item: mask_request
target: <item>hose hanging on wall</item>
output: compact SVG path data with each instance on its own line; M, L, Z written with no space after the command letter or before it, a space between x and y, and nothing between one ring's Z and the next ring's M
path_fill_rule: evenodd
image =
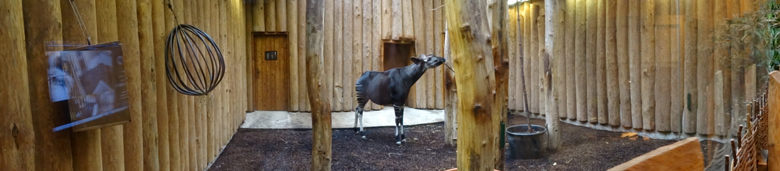
M224 75L225 69L224 58L219 48L212 38L206 33L199 29L191 25L181 24L174 28L169 35L166 44L165 52L166 72L169 82L175 90L182 94L195 96L202 95L206 95L213 90L221 81Z

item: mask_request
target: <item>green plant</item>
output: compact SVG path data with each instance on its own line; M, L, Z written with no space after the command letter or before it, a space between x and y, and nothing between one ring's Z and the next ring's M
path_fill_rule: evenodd
M780 5L773 0L769 0L760 5L757 10L749 13L745 13L741 15L727 20L723 23L719 23L713 35L716 44L715 48L722 48L728 50L728 54L720 57L723 59L723 67L741 70L745 67L754 64L761 68L766 68L768 72L780 69Z

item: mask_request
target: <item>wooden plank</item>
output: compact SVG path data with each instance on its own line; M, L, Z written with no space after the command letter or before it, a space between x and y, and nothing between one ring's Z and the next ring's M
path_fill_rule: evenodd
M424 6L423 11L425 24L424 22L425 34L425 44L426 42L425 54L433 54L435 49L434 38L434 18L432 8L433 10L433 1L424 1ZM424 74L422 79L426 79L424 83L419 85L424 85L423 91L426 92L423 94L418 94L418 98L421 95L425 105L422 106L423 108L430 109L435 106L434 85L434 81L435 72L430 72L434 70L429 70Z
M576 5L576 29L575 56L575 72L576 76L575 80L576 84L576 95L577 121L584 122L588 121L587 108L587 100L586 61L586 57L585 53L586 49L586 10L587 8L584 0L577 0Z
M641 21L640 14L640 1L630 1L628 8L629 13L628 16L628 36L629 66L630 76L629 74L630 82L631 104L632 127L635 129L639 129L643 128L642 107L642 101L641 74L640 70L642 65L641 51L640 26Z
M426 21L424 12L426 7L424 6L423 1L414 1L413 9L414 21L415 41L414 54L410 54L413 56L417 56L425 53L426 39L426 30L424 25ZM425 77L421 77L413 86L408 97L408 106L415 108L423 108L424 101L422 97L425 94L423 85L426 85ZM388 27L383 27L383 32L386 28Z
M403 13L402 4L401 0L392 0L391 5L392 10L391 14L392 20L392 27L391 36L393 40L399 40L403 33Z
M704 168L703 157L699 141L696 137L692 137L657 149L642 155L622 164L609 169L610 171L627 170L675 170L703 170Z
M373 70L380 71L381 69L380 65L381 55L381 50L380 50L383 45L381 40L382 38L380 34L376 34L382 32L382 22L381 18L382 14L381 6L382 4L377 0L372 0L372 11L373 15L372 22L372 34L371 49L372 47L371 63ZM374 104L371 109L378 110L383 109L383 106ZM413 23L408 24L412 25Z
M318 85L325 84L325 80L319 79L324 77L324 73L320 72L323 68L321 59L320 59L323 48L323 24L324 2L316 0L307 0L305 8L305 20L307 24L306 31L306 66L308 74L307 84L312 110L312 121L313 131L311 170L324 171L331 169L331 148L332 144L331 111L327 94L327 87ZM354 4L361 4L358 1Z
M198 152L197 150L196 156L198 160L197 167L199 170L203 170L208 165L207 162L208 162L206 158L207 154L206 150L207 140L208 121L206 117L207 117L209 108L209 103L208 96L199 96L195 97L196 103L195 109L197 113L196 116L196 129L197 135L196 139ZM210 22L208 21L208 17L209 11L207 11L209 5L206 0L198 0L198 19L200 23L200 27L210 33ZM205 48L205 46L201 46L201 48Z
M607 85L606 83L608 123L615 128L621 125L620 118L620 90L618 72L619 62L618 64L617 50L618 46L617 45L616 35L617 27L616 22L617 16L617 1L607 1L605 5L605 14L606 18L605 25L605 53L606 57L605 61L606 69L606 77Z
M563 73L565 73L565 62L566 46L565 48L566 28L565 21L566 1L556 2L551 2L548 4L554 4L553 12L554 14L554 20L549 21L554 29L550 34L558 33L557 35L553 35L553 43L554 48L552 53L553 59L553 67L552 74L553 80L551 87L552 87L551 91L554 91L554 100L551 100L550 104L554 106L553 110L558 117L555 119L549 119L557 123L558 118L566 118L565 110L566 112L566 80Z
M707 100L712 97L711 92L707 90L710 85L711 87L712 79L712 63L710 59L711 52L710 50L711 44L709 36L712 30L712 10L697 10L696 12L699 23L697 21L698 29L697 36L698 40L697 49L697 80L698 90L703 91L698 94L697 133L704 135L708 135L715 130L710 130L714 125L707 120L711 119L715 116L710 109ZM712 9L712 4L705 1L697 1L697 9Z
M188 137L189 133L187 125L189 124L188 115L184 113L189 110L184 106L187 100L183 95L174 90L169 85L168 90L168 96L174 98L168 104L174 106L172 111L170 107L168 112L173 112L172 116L176 119L176 123L171 125L179 125L171 130L177 130L176 134L178 138L174 138L172 142L176 144L172 152L172 157L177 157L179 162L173 165L178 165L177 169L185 170L189 168L189 152ZM186 6L183 0L172 0L174 12L171 15L181 16L181 18L173 18L173 16L168 17L176 21L172 24L180 24L188 22L186 13L185 12Z
M715 105L712 107L715 118L714 119L715 134L723 136L728 134L731 127L731 114L730 93L727 93L727 90L730 90L730 71L728 65L723 66L725 62L723 54L728 54L728 51L724 48L715 48L713 56L713 72L716 72L715 80L713 82L714 89L713 96L714 94ZM713 22L718 26L725 22L727 15L726 7L727 5L726 0L714 0ZM717 75L718 72L722 72L719 78Z
M334 28L334 1L325 1L324 18L324 39L325 43L323 48L324 52L323 54L325 75L323 75L323 78L326 82L326 89L325 93L331 103L330 109L337 110L335 105L334 90L334 82L334 64L335 60L334 51L334 32L336 32Z
M599 124L603 125L608 124L607 97L606 82L607 84L606 73L606 66L605 31L606 27L605 26L606 22L604 2L606 0L598 0L597 7L597 14L596 53L595 59L596 79L596 109Z
M306 89L306 81L307 75L305 71L305 61L306 47L304 42L306 41L306 35L305 31L306 27L305 20L305 10L306 6L305 3L307 2L302 0L298 2L298 21L302 21L298 23L298 39L299 45L298 43L299 53L299 73L304 75L301 76L302 79L300 85L301 90L300 91L304 93L302 97L304 100L303 107L307 112L310 111L310 105L308 97L308 92Z
M517 109L516 104L516 86L517 88L516 77L517 79L516 70L519 67L516 67L517 51L516 40L518 31L517 26L518 18L517 14L519 5L516 5L512 7L508 7L508 13L506 29L507 32L506 35L508 38L507 42L508 46L508 55L510 66L508 69L509 74L508 79L509 83L508 90L508 102L507 104L509 111ZM447 106L447 102L446 93L448 93L446 85L446 81L445 83L444 92L445 96L445 106ZM447 79L448 69L444 69L445 82ZM445 107L445 111L446 113L447 107Z
M576 49L576 44L577 32L576 28L578 18L577 17L578 10L576 0L567 0L566 3L566 18L565 16L566 28L566 53L565 57L566 63L566 70L563 75L566 77L566 108L567 118L570 120L577 120L577 94L576 83L575 79L577 75L575 71ZM517 92L518 104L522 103L521 102L519 92Z
M769 74L769 79L768 98L767 106L769 107L768 112L768 136L769 152L767 162L768 166L768 170L777 170L780 166L780 151L780 146L777 144L780 144L780 117L777 116L780 115L780 93L777 92L780 91L780 72L774 71Z
M246 70L241 73L246 75L245 80L246 81L247 101L246 100L247 107L246 112L251 112L255 111L254 105L254 100L252 94L254 94L253 88L253 64L252 59L254 55L252 50L253 48L251 43L249 43L248 48L245 47L246 53L247 62L244 63L245 65L244 69ZM245 16L246 28L247 32L244 33L246 42L252 42L254 36L252 35L254 22L254 7L258 3L246 3ZM226 38L228 30L227 23L226 13L227 9L225 4L226 0L219 1L219 6L220 38L223 42L222 46L226 48L228 43ZM286 2L284 2L285 6L284 11L286 17ZM285 20L285 28L289 25ZM223 117L218 119L224 119Z
M182 108L186 109L182 115L185 116L188 124L185 124L187 132L186 136L186 140L187 156L187 160L188 164L187 169L192 170L197 170L197 161L196 154L197 150L195 141L196 133L194 128L196 124L195 119L195 112L196 112L194 108L195 104L193 99L191 96L183 95L181 96L185 99ZM194 24L196 23L195 16L193 11L197 8L196 4L191 1L189 3L187 2L183 3L186 5L185 10L185 14L187 15L187 19L185 23Z
M302 93L300 87L304 87L300 85L300 81L303 78L299 72L298 47L297 49L298 40L296 35L298 34L298 17L297 0L291 0L287 1L287 10L286 10L289 21L288 22L288 36L289 44L288 44L290 60L290 98L289 102L290 106L290 111L300 111L304 110L300 108L303 104L301 104L300 94Z
M265 20L266 19L265 14L265 3L264 2L256 1L253 4L253 23L252 21L253 27L253 31L258 32L266 31ZM289 10L287 10L288 14L289 16Z
M137 0L138 34L140 55L141 59L141 69L143 108L142 116L143 152L143 168L146 170L160 170L159 159L157 119L157 91L156 87L157 77L154 72L156 65L154 43L155 39L153 27L151 0Z
M0 161L0 167L11 170L33 170L36 168L36 136L30 104L31 97L29 84L27 54L25 50L25 24L23 14L23 6L21 0L15 1L4 1L0 2L0 11L5 11L3 16L0 16L0 24L4 26L0 39L7 40L0 43L0 49L4 49L0 54L3 58L0 61L0 79L7 83L3 89L0 89L0 93L4 98L0 102L8 106L0 109L0 113L6 114L4 118L0 123L4 128L11 128L11 131L2 131L0 137L4 137L0 142L0 149L2 149ZM52 166L38 166L37 167L52 167ZM50 132L48 129L41 132Z
M655 80L655 39L656 41L655 32L655 2L650 2L646 1L642 6L640 14L642 15L642 26L640 31L642 47L641 51L642 55L641 78L642 113L643 127L646 130L655 130L655 86L654 88Z
M359 72L356 78L360 78L363 73L368 71L372 71L372 47L372 34L373 26L372 28L373 20L373 16L372 5L371 0L363 0L362 9L363 19L362 17L363 22L362 27L362 44L361 42L362 50L362 54L361 58L362 66L361 72ZM369 102L364 108L366 110L372 110L373 104Z
M164 0L154 0L151 2L152 8L153 36L154 42L154 57L155 65L154 69L155 73L154 75L156 80L155 85L157 102L156 107L157 123L154 123L157 127L159 157L159 168L162 170L171 170L170 149L170 139L168 130L170 129L168 125L169 119L168 107L166 101L168 101L166 90L167 82L167 76L160 71L165 71L165 47L167 36L167 31L168 25L165 20L166 9Z
M332 43L334 46L334 65L333 67L334 71L333 80L334 78L333 96L333 100L331 101L334 105L333 111L345 111L344 102L344 83L345 83L343 75L343 56L343 38L344 30L343 22L344 20L343 7L342 3L345 1L335 1L334 8L334 38L332 39Z
M100 134L102 162L102 169L109 170L118 170L124 168L124 162L123 139L122 125L118 125L114 126L106 127L100 129ZM95 1L95 7L96 13L101 15L95 15L97 20L97 36L100 38L101 42L109 42L118 41L116 2L113 0L107 0L103 1Z
M433 53L437 56L443 56L443 36L444 22L443 13L444 9L440 8L443 4L443 0L434 0L434 8L439 8L434 11L434 46L435 52ZM435 89L429 90L434 93L435 100L434 98L435 105L430 107L436 109L444 109L443 88L443 70L447 67L438 67L433 69L435 72L433 84ZM503 33L500 35L504 35L507 33ZM503 42L506 43L506 41Z
M352 101L352 108L358 107L358 105L354 87L356 81L362 73L363 69L363 45L363 4L361 1L353 2L353 30L351 38L352 38L352 53L353 53L351 66L352 64L351 73L347 76L351 76L352 81L353 89L350 89L353 93L350 100Z
M671 98L670 127L672 132L678 133L682 131L683 123L682 125L685 101L684 80L684 49L683 44L684 38L683 29L684 25L683 24L684 20L683 15L683 4L671 1L671 5L669 8L669 14L673 16L669 17L669 22L672 26L669 33L670 40L671 52L670 56L671 60L671 91L670 100Z
M477 119L476 116L484 116L499 117L495 114L503 112L491 110L492 102L489 97L490 87L494 87L495 81L494 72L475 72L488 70L493 68L493 63L489 60L477 60L477 56L491 56L491 49L486 42L489 34L473 34L473 38L464 35L475 33L488 33L485 13L486 5L484 1L469 2L465 1L446 1L447 22L454 26L461 26L468 22L471 26L469 30L462 27L450 27L448 33L452 33L452 50L455 62L453 62L456 71L466 73L474 73L478 75L456 74L459 89L458 94L460 98L458 116L458 124L461 128L458 132L459 136L457 155L457 168L469 168L473 170L493 170L496 153L498 150L494 143L483 143L487 140L497 138L498 134L484 134L496 129L500 121L496 119ZM488 78L487 84L483 81L475 78ZM465 17L461 15L476 15L471 17ZM503 99L499 95L498 99Z
M180 115L178 106L179 100L178 94L169 85L168 80L162 80L167 99L164 105L167 105L168 121L169 129L163 129L161 126L160 129L169 132L170 160L170 170L181 170L183 169L180 140ZM177 23L182 21L180 20L175 22L174 13L180 14L181 8L182 8L181 1L177 0L166 2L166 6L170 5L174 6L173 11L166 7L164 10L165 19L164 36L167 36L170 29L174 28ZM105 132L103 132L104 138L105 140ZM110 170L117 170L115 169L107 169ZM165 75L161 73L159 75ZM173 12L178 11L180 12Z
M596 62L597 42L598 38L597 34L598 28L598 22L597 3L587 3L587 8L585 12L586 16L586 33L585 66L585 71L587 75L592 77L591 79L587 79L587 88L586 92L587 96L587 105L588 121L591 123L598 123L598 110L597 106L599 102L597 96L597 80L592 78L597 75L596 70Z
M276 2L276 14L277 20L276 20L278 24L277 29L279 31L284 32L288 31L287 17L287 13L282 11L286 11L287 8L286 7L287 4L284 2L278 1L280 2Z
M125 67L125 73L127 77L127 84L129 99L129 107L131 118L138 118L124 125L123 130L125 169L128 170L141 170L143 167L143 153L138 149L143 149L142 138L142 106L141 66L139 44L139 37L135 34L119 34L119 40L122 44ZM135 0L129 0L127 1L116 1L117 18L123 18L117 22L118 33L139 33Z
M73 132L71 135L71 149L79 149L73 152L73 170L97 170L101 169L102 162L101 149L101 137L100 130L95 129L81 132ZM62 11L61 15L62 19L62 38L64 44L82 46L89 45L82 29L81 23L76 15L72 10L73 6L69 1L61 1L61 8L67 9ZM84 26L87 30L92 42L99 43L99 37L97 31L96 14L94 1L81 1L75 4L75 7L79 9L79 15L82 19Z
M393 24L392 9L392 0L381 0L382 6L381 4L382 12L382 29L383 27L381 34L383 39L391 39L392 37L392 29L391 29Z
M545 30L546 30L545 26L546 22L545 9L543 4L534 7L538 13L536 18L537 22L537 29L535 33L537 34L537 48L535 64L535 71L536 89L540 91L535 92L538 99L538 113L544 116L548 115L548 91L549 91L545 85L547 83L546 70L549 66L549 56L545 56L546 53L548 53L546 47Z
M275 0L264 0L265 11L265 15L266 19L265 18L266 31L280 31L279 23L277 16L277 1Z
M412 0L401 0L402 6L402 10L401 8L402 14L401 13L402 16L403 24L401 37L408 38L414 38L413 17L412 10ZM398 1L396 0L393 2Z
M629 1L617 1L615 19L616 31L615 39L616 37L616 47L618 66L618 81L620 97L620 114L621 126L625 128L632 128L631 101L631 93L630 89L631 83L629 77L630 73L629 66L629 53L628 49L629 43L629 29L628 25L629 5Z
M653 91L655 98L655 123L657 131L666 132L671 131L670 115L671 109L671 68L673 64L671 62L671 42L670 35L672 34L669 27L672 23L669 11L670 6L675 5L668 0L655 1L655 21L656 23L654 27L655 31L655 65L655 86Z
M353 43L353 37L354 27L353 23L354 19L354 7L351 1L344 1L343 5L344 9L343 14L343 23L344 27L343 40L343 62L344 60L343 69L343 74L345 75L343 79L343 83L344 89L343 88L344 96L343 103L344 107L343 111L350 111L354 110L353 101L357 101L354 97L354 93L355 91L354 86L355 84L352 72L353 51L354 44Z
M696 3L693 1L684 1L684 19L685 23L684 36L684 47L688 47L684 49L684 73L685 83L684 88L686 102L684 102L685 110L686 110L683 115L683 132L688 133L695 133L697 125L698 102L697 65L697 47L698 35L698 28L696 14Z
M533 91L538 89L539 78L538 75L538 69L539 49L540 42L539 42L541 34L539 34L539 6L535 4L531 4L529 9L530 9L529 35L530 38L528 44L530 48L529 51L529 55L526 61L523 61L527 63L528 71L526 77L527 88L529 97L529 107L528 111L535 114L540 114L540 98L538 95L538 91Z
M219 151L219 141L218 136L223 134L219 132L218 117L221 112L219 108L229 104L223 103L223 98L227 94L209 94L209 104L210 102L207 119L211 125L209 127L209 131L207 135L208 140L207 145L207 155L206 157L207 163L213 161ZM219 5L219 1L206 1L210 4L208 6L210 10L209 14L211 33L209 34L217 44L221 52L226 46L222 46L222 41L220 31ZM237 78L238 74L235 75L231 74L227 76L234 78L233 79ZM234 68L238 66L234 63L227 63ZM225 87L221 87L222 91L224 91ZM250 96L247 92L244 96ZM234 106L235 106L241 103L235 103ZM237 85L234 81L234 86ZM238 71L233 73L239 73ZM240 101L244 102L245 100Z

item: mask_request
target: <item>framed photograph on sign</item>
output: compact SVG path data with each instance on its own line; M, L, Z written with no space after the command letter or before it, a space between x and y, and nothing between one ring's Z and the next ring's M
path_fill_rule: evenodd
M121 43L113 42L60 51L51 51L47 52L49 59L49 75L50 95L53 101L68 101L71 123L54 128L54 132L73 127L74 132L89 130L107 126L130 122L128 93L127 89L127 81L123 64Z

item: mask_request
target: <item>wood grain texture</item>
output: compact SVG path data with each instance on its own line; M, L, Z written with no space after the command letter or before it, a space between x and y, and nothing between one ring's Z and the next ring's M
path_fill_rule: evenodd
M434 12L432 9L434 8L433 1L424 1L424 6L423 11L426 23L424 23L425 31L425 44L426 42L425 54L434 54L435 49L434 38ZM423 108L430 109L435 106L434 85L435 72L431 69L425 72L425 73L421 79L425 79L425 84L419 84L424 86L424 94L418 94L418 95L423 95L423 97L425 104Z
M353 48L354 31L355 25L353 25L354 21L354 7L352 3L356 2L344 1L343 8L343 21L344 29L343 38L342 42L344 44L342 48L344 49L343 56L343 72L344 76L343 80L344 90L343 88L344 96L343 103L344 107L344 111L353 111L355 106L353 104L356 100L354 97L355 87L355 78L353 78L352 69L354 55Z
M437 56L443 56L443 39L444 19L443 13L444 9L438 8L439 9L433 10L434 14L434 49L435 49L433 53ZM433 83L435 88L431 90L434 94L434 96L428 98L434 98L435 105L431 106L431 108L436 109L444 109L443 88L443 71L446 67L443 66L432 69L435 73ZM434 9L443 5L443 0L434 0Z
M277 0L265 0L263 1L265 8L265 19L266 31L280 31L279 23L277 16L279 13L277 12L278 8L276 4L277 4Z
M426 7L424 6L423 1L414 1L413 10L414 19L415 43L414 52L410 55L417 56L420 54L425 54L426 45L426 41L425 16L424 12ZM424 108L425 101L423 97L425 94L424 87L426 80L424 75L414 84L407 99L410 104L407 105L414 108ZM383 26L383 31L385 28Z
M517 12L519 12L519 5L515 5L508 8L508 12L506 29L507 33L508 55L510 66L508 69L509 75L508 81L509 81L507 106L510 111L518 109L516 103L516 90L518 85L516 81L518 77L516 73L516 69L518 69L516 59L518 58L517 53L517 33L519 33L517 26L519 20L518 17ZM448 69L445 69L443 73L445 77L445 88L444 92L445 96L445 105L447 106L446 102L447 98L446 96L447 92L446 82ZM447 107L445 107L445 111L446 113Z
M357 108L358 105L355 88L356 82L360 77L362 73L363 69L363 62L362 62L364 58L363 53L364 48L363 47L363 25L364 27L363 19L364 21L363 12L363 1L357 1L353 3L353 27L352 42L353 50L351 74L347 75L351 76L353 88L351 90L353 93L351 100L353 104L353 108Z
M605 14L605 0L598 0L597 7L597 29L596 38L597 38L595 62L596 76L596 110L598 118L598 122L603 125L608 124L607 97L607 92L606 88L607 84L606 73L606 61L605 30L606 19Z
M253 30L251 31L259 32L266 31L265 20L266 20L265 13L265 3L257 1L256 2L252 3L253 11L253 20L252 24L253 26ZM289 16L289 9L287 9L287 13Z
M668 0L659 0L655 2L656 6L655 11L655 21L656 23L654 27L655 31L655 54L656 58L655 65L656 69L654 90L655 96L655 108L656 131L667 132L671 131L670 115L671 109L671 86L672 82L671 77L671 69L673 64L671 62L671 34L670 25L672 25L671 17L669 10L674 4Z
M278 1L277 3L276 1L276 16L278 24L277 29L279 31L284 32L288 30L288 26L287 21L288 23L287 14L287 13L282 11L286 11L287 8L286 7L287 3L282 1Z
M778 116L780 113L780 72L774 71L769 74L769 78L768 99L767 106L769 107L768 120L769 129L768 136L768 144L770 152L767 161L768 166L768 170L775 170L780 168L780 151L780 131L780 117Z
M685 2L679 3L675 1L671 1L671 5L669 8L669 14L672 15L669 19L671 25L669 37L671 49L671 55L670 53L671 63L671 93L670 97L671 101L670 122L670 127L672 132L678 133L682 131L683 124L683 118L685 98L684 84L685 80L684 73L684 29L683 6Z
M545 86L548 80L547 74L548 70L547 69L551 66L550 62L550 58L548 54L548 50L546 46L546 36L545 32L546 28L546 15L544 5L535 6L538 12L537 21L537 29L535 33L537 34L537 41L534 43L538 44L537 46L537 57L535 61L536 67L535 71L536 89L539 90L536 94L537 98L539 99L538 104L538 113L544 117L549 114L548 107L548 97L549 90L547 86Z
M731 127L731 99L729 91L731 90L730 85L730 65L726 64L728 57L724 55L728 54L728 50L724 48L714 48L714 52L712 57L713 61L713 70L716 74L715 79L713 82L714 89L713 96L714 94L715 105L713 105L715 134L723 136L729 134ZM727 16L727 4L726 0L715 0L713 6L714 6L713 17L713 26L718 27L723 27ZM717 72L722 72L719 79L717 75ZM714 44L713 47L718 46Z
M700 144L697 138L693 137L657 149L642 155L622 164L609 169L610 171L627 170L644 170L649 169L653 170L657 169L664 170L700 170L704 169L703 156L701 150Z
M113 126L101 128L100 133L102 162L102 169L107 170L117 170L124 169L124 162L123 139L122 124ZM109 42L118 41L116 3L114 0L107 0L103 1L95 1L95 7L96 13L101 15L96 15L97 25L97 35L100 39L100 42Z
M640 72L642 64L641 42L640 31L641 22L640 9L640 1L629 1L628 12L628 33L629 69L630 73L629 77L630 81L631 105L632 127L635 129L639 129L643 128L642 107L642 103L641 72Z
M282 72L290 69L291 65L289 60L266 60L261 57L254 61L255 75L254 82L258 82L253 87L257 90L254 95L257 99L254 104L258 110L281 111L286 111L288 106L287 102L291 100L288 97L290 90L285 80L290 80L289 73ZM262 55L267 51L277 51L277 55L279 59L290 59L289 50L291 49L287 45L289 35L258 35L253 39L255 47L255 53Z
M529 54L524 62L529 70L526 73L526 84L528 91L529 106L528 111L535 114L540 114L540 98L538 95L538 91L534 91L539 89L538 85L539 81L538 72L539 66L538 68L539 50L539 44L540 46L539 38L542 34L539 34L539 6L535 4L531 4L529 10L530 14L529 15L529 38L528 42L529 48Z
M576 28L578 18L577 15L578 10L577 5L575 0L566 0L566 15L565 19L566 25L565 24L566 32L565 34L566 38L566 53L565 57L566 62L565 73L566 82L565 86L566 90L566 108L567 118L570 120L577 120L577 105L578 101L577 96L576 81L577 74L575 70L576 60L576 44L577 32ZM519 105L521 103L520 99L520 95L517 95Z
M4 56L0 60L0 78L8 83L3 89L0 89L0 96L6 97L1 102L7 105L7 107L0 108L0 112L6 114L4 119L0 121L0 125L6 130L0 131L0 137L5 137L0 140L0 149L4 149L0 154L0 167L11 170L36 170L36 138L32 115L30 89L29 84L27 54L25 50L25 25L23 14L23 6L21 0L15 0L13 1L4 1L0 2L0 11L4 11L4 15L0 16L0 25L4 26L3 31L0 35L0 39L8 40L0 43L0 48L5 50L0 51L0 56Z
M182 161L183 157L181 151L181 134L182 134L180 126L181 120L180 121L179 97L178 93L168 84L167 80L163 81L165 87L165 91L167 98L165 105L168 106L167 111L169 117L168 124L170 150L170 170L182 170L184 165ZM180 16L182 4L180 0L172 0L165 4L179 7L172 10L167 8L164 9L165 13L165 29L166 31L164 35L167 36L169 30L176 26L177 22L181 22L181 20L177 21L177 18L174 18L174 13ZM105 138L105 132L103 132L104 136ZM111 170L117 170L116 168Z
M381 13L382 29L381 34L383 39L392 39L392 34L393 20L392 9L393 11L392 5L394 0L380 0L381 2L381 6L382 14Z
M655 31L655 7L656 5L654 1L644 1L640 13L642 16L642 26L640 31L641 35L642 53L641 80L642 102L642 112L643 128L646 130L655 130L655 87L655 50L654 50L656 42Z
M586 79L587 85L586 91L587 97L586 109L589 123L598 123L598 107L599 101L597 95L597 74L596 65L598 37L598 10L597 3L591 2L586 4L586 9L585 13L586 17L586 33L585 62L585 73L592 78Z
M286 10L288 18L288 33L289 45L288 43L290 58L290 83L289 81L290 87L290 111L302 111L301 106L303 105L301 99L301 89L300 80L302 80L301 73L299 73L299 52L297 46L299 43L297 37L299 30L297 26L299 21L298 16L297 0L291 0L287 1L287 10Z
M404 30L403 27L404 27L403 12L402 0L391 0L391 9L392 25L391 38L394 40L399 40L402 35Z
M159 162L159 166L160 170L171 170L170 150L169 119L168 106L166 102L168 100L166 90L167 82L167 76L160 71L165 71L165 47L167 36L166 28L170 28L165 20L165 2L162 0L151 0L152 10L151 14L152 16L153 32L154 58L154 74L157 103L156 104L156 123L157 131L157 135Z
M713 119L714 115L707 101L712 97L711 91L710 91L712 83L712 64L710 56L712 54L711 49L712 44L709 37L712 31L712 10L703 10L704 9L712 9L713 5L706 1L697 1L697 8L702 10L697 10L696 15L698 19L697 26L698 24L697 37L697 59L698 57L697 66L697 84L699 92L698 96L697 125L697 133L707 135L714 133L714 119L711 123L708 119Z
M257 3L248 3L244 6L246 7L245 14L246 30L249 30L244 33L246 41L250 47L246 48L246 54L247 62L244 63L245 65L244 69L246 70L241 72L247 76L243 79L246 80L247 94L254 94L253 89L253 69L252 65L253 65L252 59L254 56L252 45L253 36L252 35L254 24L255 17L254 14L254 9ZM228 30L227 23L227 19L226 14L227 10L226 6L227 0L219 0L219 12L220 38L223 43L222 46L227 46L228 43L226 38ZM254 107L253 96L246 96L247 98L246 104L247 106L246 112L250 112L255 111ZM286 17L286 1L285 6L284 12ZM284 25L289 25L286 20ZM220 120L225 118L219 118Z
M137 7L139 47L141 60L143 110L142 114L143 154L143 165L145 170L159 170L159 151L157 123L157 89L155 67L156 65L154 44L155 40L152 16L152 11L151 0L136 0Z
M362 55L360 56L362 69L361 68L356 78L360 78L363 73L368 71L372 71L372 57L373 59L372 52L372 33L373 16L372 5L371 0L363 0L362 3L362 43L360 44L362 51ZM364 108L366 110L372 110L374 104L368 102Z
M609 125L616 127L621 125L620 108L620 92L618 68L620 67L617 54L618 50L616 35L617 27L616 23L617 15L617 1L606 1L605 4L605 53L606 79L607 107L608 121Z
M334 110L338 110L335 105L334 90L334 82L338 82L334 80L334 64L335 60L334 51L334 31L335 33L334 24L334 7L335 1L325 1L323 5L324 5L324 33L323 54L324 64L323 69L325 72L322 79L326 82L325 86L326 88L324 92L328 98L330 103L330 108Z
M403 26L402 27L402 33L400 37L409 38L413 38L415 37L414 32L414 27L413 13L412 0L401 0L402 2L401 6ZM379 3L375 3L375 4L379 5ZM394 0L394 2L396 1L398 0Z
M698 20L696 16L696 1L684 1L684 16L691 16L683 18L685 27L684 32L684 73L685 83L684 87L685 97L685 111L683 114L683 132L688 133L695 133L697 129L698 99L698 86L697 82L698 78L697 67L697 54L698 38Z
M615 32L618 69L618 81L620 97L620 112L621 126L625 128L632 128L632 116L631 93L630 88L631 88L629 64L629 23L628 19L629 11L629 1L616 1L617 4L615 17L616 32Z
M142 90L141 66L139 44L139 39L137 34L119 34L119 40L123 45L123 53L125 65L125 74L127 78L127 86L129 98L129 108L132 120L131 122L124 125L123 130L124 141L125 167L126 170L143 170L143 153L138 149L143 149L142 136ZM119 33L139 33L138 25L136 4L135 0L129 0L127 1L116 1L117 17L123 20L118 20L117 27Z
M552 66L548 67L546 76L545 87L547 87L548 105L548 112L546 115L546 124L549 132L548 135L548 149L553 150L557 150L561 145L561 134L559 128L559 115L561 112L559 106L561 102L559 99L559 95L565 93L556 85L563 85L562 80L558 74L563 72L563 59L564 38L565 34L563 21L564 15L565 5L563 1L546 0L545 3L545 25L545 37L546 41L545 48L548 54L544 54L545 57L552 58L548 60ZM547 55L551 53L553 55Z
M334 38L332 42L334 50L334 77L333 75L334 82L334 86L333 90L334 94L332 103L335 104L333 111L345 111L344 102L344 97L345 93L344 91L343 70L344 61L343 58L344 57L343 52L344 52L343 43L344 28L343 23L343 1L335 1L334 8Z
M307 0L305 7L306 34L306 60L307 82L308 93L312 108L312 121L313 131L311 170L320 171L327 171L331 169L331 159L332 134L329 98L325 92L327 87L319 85L325 84L325 80L320 80L325 76L322 71L323 65L321 58L323 47L323 36L324 38L323 28L324 2L316 0ZM359 1L354 3L361 4Z
M299 94L301 99L303 100L302 103L303 106L300 107L302 111L310 111L310 105L308 97L308 92L306 89L306 83L307 75L305 71L305 65L306 43L305 45L306 38L305 27L306 29L305 16L305 10L306 6L305 5L306 1L299 0L297 5L298 13L298 26L297 24L298 30L297 36L298 42L298 70L300 78Z
M745 88L743 83L745 82L744 73L744 67L735 67L731 69L730 77L731 76L731 102L732 106L731 109L732 117L732 121L736 121L741 115L745 113L745 108L744 103L745 97ZM729 0L729 5L727 6L728 16L730 18L734 17L740 14L740 9L741 7L740 0ZM738 59L740 58L738 54L731 54L730 59L732 65L736 66L742 63ZM732 127L735 127L735 123Z
M575 70L576 78L575 76L576 88L576 95L577 121L584 122L588 121L587 105L588 97L587 99L586 62L586 26L586 6L584 0L577 0L576 5L576 23L575 62Z
M382 36L377 33L382 33L382 5L378 0L372 0L371 6L373 15L372 22L372 36L371 47L372 51L371 60L372 69L377 71L381 70L381 64L380 66L381 58L381 49L383 45L381 42ZM383 106L374 104L372 107L373 110L379 110L383 109ZM409 25L414 24L411 21ZM409 10L411 11L411 6ZM330 102L334 103L333 101Z

